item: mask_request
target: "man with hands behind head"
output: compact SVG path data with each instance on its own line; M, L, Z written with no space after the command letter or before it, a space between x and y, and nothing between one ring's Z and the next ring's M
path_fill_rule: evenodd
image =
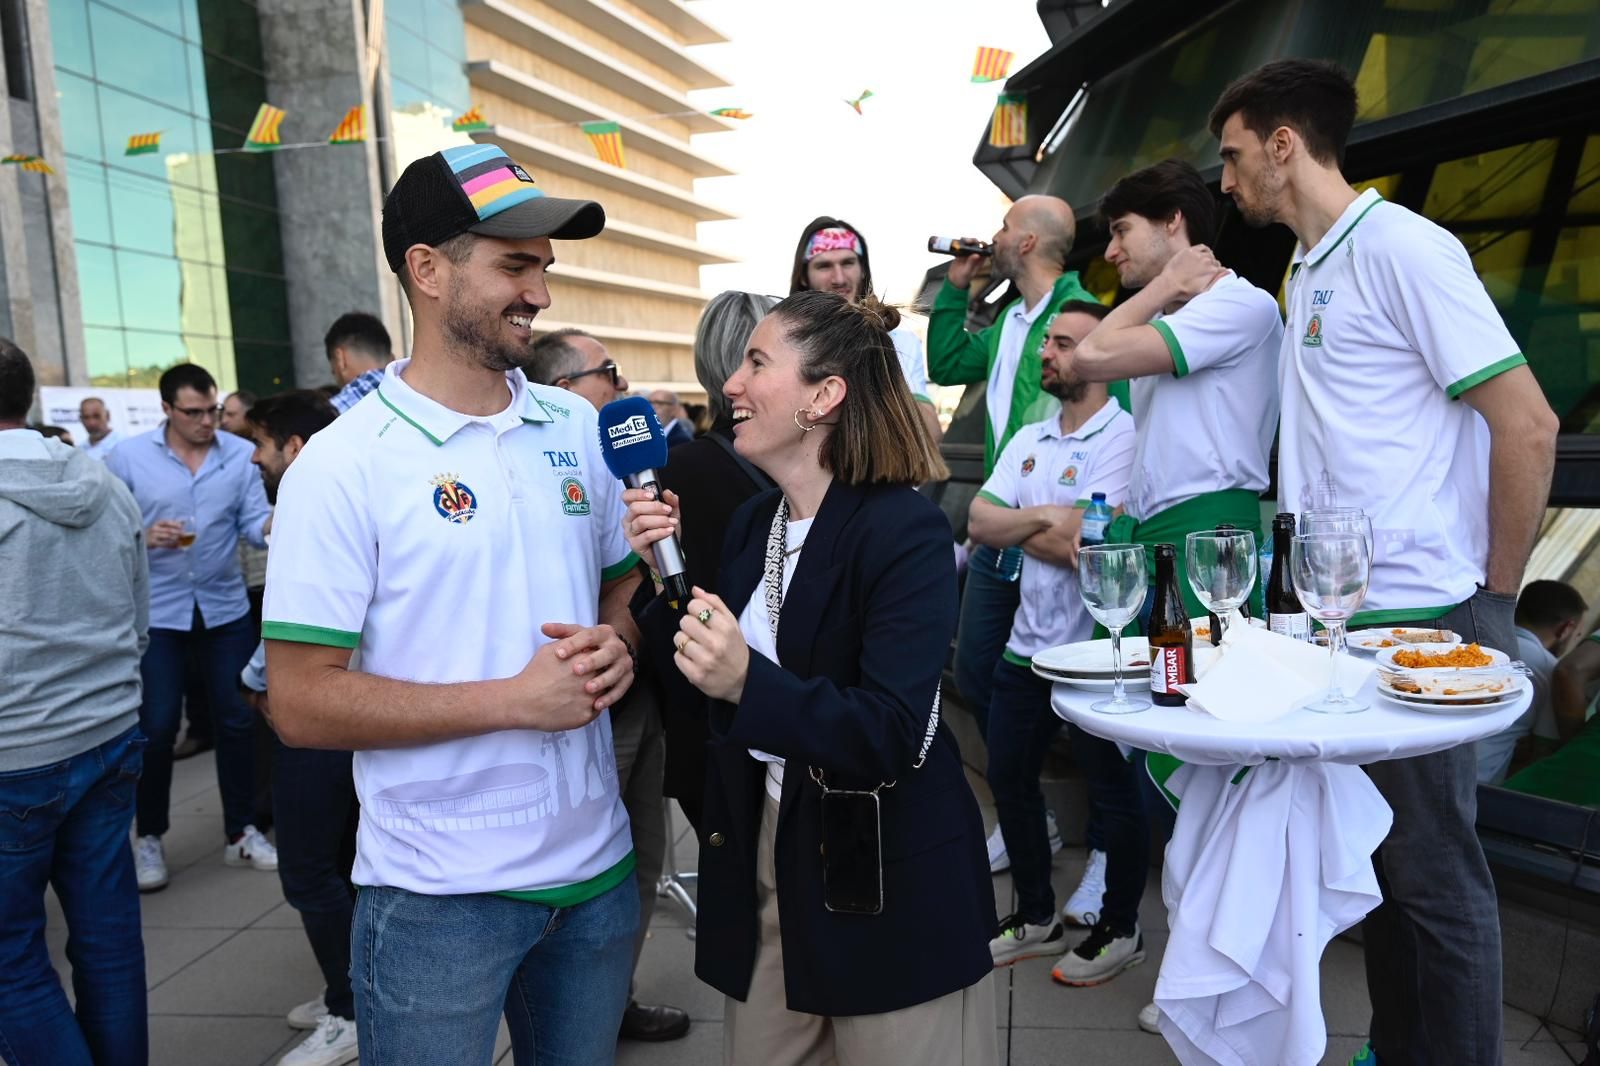
M595 237L605 224L599 204L545 197L524 170L493 145L453 147L411 163L385 199L384 250L410 301L415 327L411 358L390 363L381 385L308 443L281 481L264 623L274 725L286 745L353 750L360 804L351 967L363 1062L385 1066L449 1062L488 1066L504 1013L517 1063L610 1064L627 998L639 904L628 821L619 797L608 711L632 683L630 599L638 561L621 534L620 486L603 465L594 410L525 378L535 316L551 304L545 276L554 261L552 241Z

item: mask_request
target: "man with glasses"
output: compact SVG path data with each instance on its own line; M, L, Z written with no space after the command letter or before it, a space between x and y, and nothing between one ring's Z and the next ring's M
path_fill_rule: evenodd
M167 831L174 742L180 720L186 672L191 659L198 663L215 720L213 730L226 840L224 863L275 872L277 853L252 823L254 783L253 718L237 692L236 680L257 642L237 552L239 539L263 548L271 510L251 460L252 444L232 434L217 432L221 413L215 381L203 367L185 363L166 371L158 382L165 422L151 431L129 439L107 458L107 467L131 489L145 523L150 573L150 641L141 663L143 690L139 725L149 740L136 802L136 872L140 891L160 890L169 881L160 837Z
M597 409L627 394L630 385L603 344L590 334L575 328L563 328L541 336L533 343L531 360L525 368L529 380L558 387L582 396Z

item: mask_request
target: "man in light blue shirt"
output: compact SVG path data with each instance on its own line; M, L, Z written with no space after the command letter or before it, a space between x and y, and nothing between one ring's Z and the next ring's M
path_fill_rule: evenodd
M224 811L225 863L275 871L276 851L252 824L254 780L253 719L237 692L237 680L257 641L237 552L239 538L263 548L271 512L259 477L250 462L251 444L231 434L217 432L220 410L214 378L200 366L185 363L165 371L159 384L165 421L154 430L125 440L107 460L107 467L131 489L146 528L150 575L150 642L141 664L143 691L139 725L149 740L138 790L135 859L140 891L154 891L168 883L161 838L168 826L173 746L179 725L187 665L193 658L203 674L213 715L218 780Z

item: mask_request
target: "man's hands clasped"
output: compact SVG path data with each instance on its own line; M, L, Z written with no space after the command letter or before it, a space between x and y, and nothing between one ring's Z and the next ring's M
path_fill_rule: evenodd
M545 623L540 631L553 641L540 647L523 670L508 681L512 688L512 700L525 727L553 732L583 727L625 695L634 678L633 660L626 644L610 625L580 626L568 623Z

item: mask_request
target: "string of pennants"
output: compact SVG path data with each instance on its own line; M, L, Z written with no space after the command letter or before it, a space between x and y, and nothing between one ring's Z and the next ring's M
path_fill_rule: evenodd
M357 105L348 111L325 141L283 144L280 130L287 112L264 101L258 109L241 147L214 149L212 154L267 151L365 143L373 139L365 105ZM1002 93L997 99L991 118L988 144L999 149L1028 144L1026 99L1023 95ZM617 168L627 168L621 126L617 121L548 123L566 128L576 124L588 139L598 159ZM979 84L1005 80L1016 55L1010 51L987 46L976 49L970 80ZM159 154L162 130L131 134L126 144L124 156ZM468 133L492 128L481 109L476 105L450 122L453 132ZM53 175L56 171L38 155L13 154L0 157L0 165L15 165L28 172ZM739 107L722 107L704 113L727 120L742 121L754 117L754 113ZM876 94L865 88L857 97L843 101L859 116L864 116L863 104ZM695 110L636 116L643 119L681 117L703 113Z

